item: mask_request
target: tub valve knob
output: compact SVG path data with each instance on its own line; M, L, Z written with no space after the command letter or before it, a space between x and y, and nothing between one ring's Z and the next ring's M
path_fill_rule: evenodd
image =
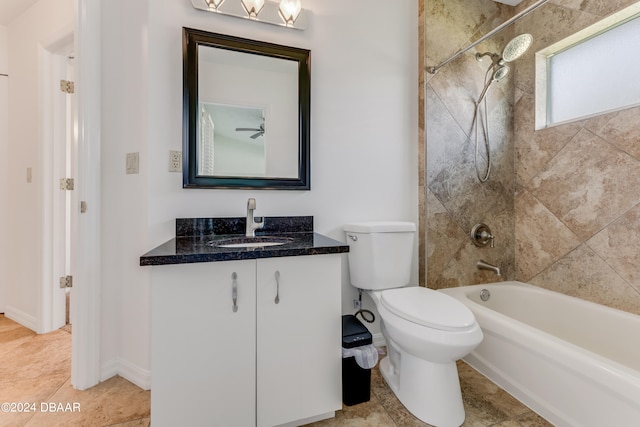
M475 245L479 247L483 247L490 243L490 248L494 248L494 244L495 236L491 232L490 228L486 224L478 223L472 229L470 235L471 240Z

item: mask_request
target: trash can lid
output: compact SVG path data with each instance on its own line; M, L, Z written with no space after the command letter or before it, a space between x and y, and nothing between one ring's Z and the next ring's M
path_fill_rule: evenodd
M353 315L342 315L342 346L345 348L350 348L372 344L372 335L364 325Z

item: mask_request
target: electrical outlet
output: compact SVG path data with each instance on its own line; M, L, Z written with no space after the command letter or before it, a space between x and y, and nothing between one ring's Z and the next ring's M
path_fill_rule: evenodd
M182 152L180 151L172 151L174 150L170 151L169 162L169 172L182 172Z

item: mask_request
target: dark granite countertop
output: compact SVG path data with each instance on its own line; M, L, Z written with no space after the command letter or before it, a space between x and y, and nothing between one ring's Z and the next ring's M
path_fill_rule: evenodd
M263 229L256 231L256 236L266 236L284 238L288 241L282 245L244 248L228 248L217 246L222 240L244 237L246 218L212 218L176 219L176 237L141 256L140 266L224 261L293 256L328 254L335 253L344 253L349 251L348 245L317 233L313 232L313 217L264 217L265 225Z

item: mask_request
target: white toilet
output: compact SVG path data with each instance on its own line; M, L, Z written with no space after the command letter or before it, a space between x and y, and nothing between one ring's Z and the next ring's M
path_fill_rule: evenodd
M348 255L351 281L352 286L367 291L375 303L381 318L381 329L387 343L388 356L380 361L380 370L385 380L405 407L420 420L437 427L458 427L464 422L465 416L462 400L456 362L475 348L483 340L483 334L472 313L466 306L446 294L422 287L406 287L410 280L415 224L406 222L364 222L344 225L344 229L350 250Z

